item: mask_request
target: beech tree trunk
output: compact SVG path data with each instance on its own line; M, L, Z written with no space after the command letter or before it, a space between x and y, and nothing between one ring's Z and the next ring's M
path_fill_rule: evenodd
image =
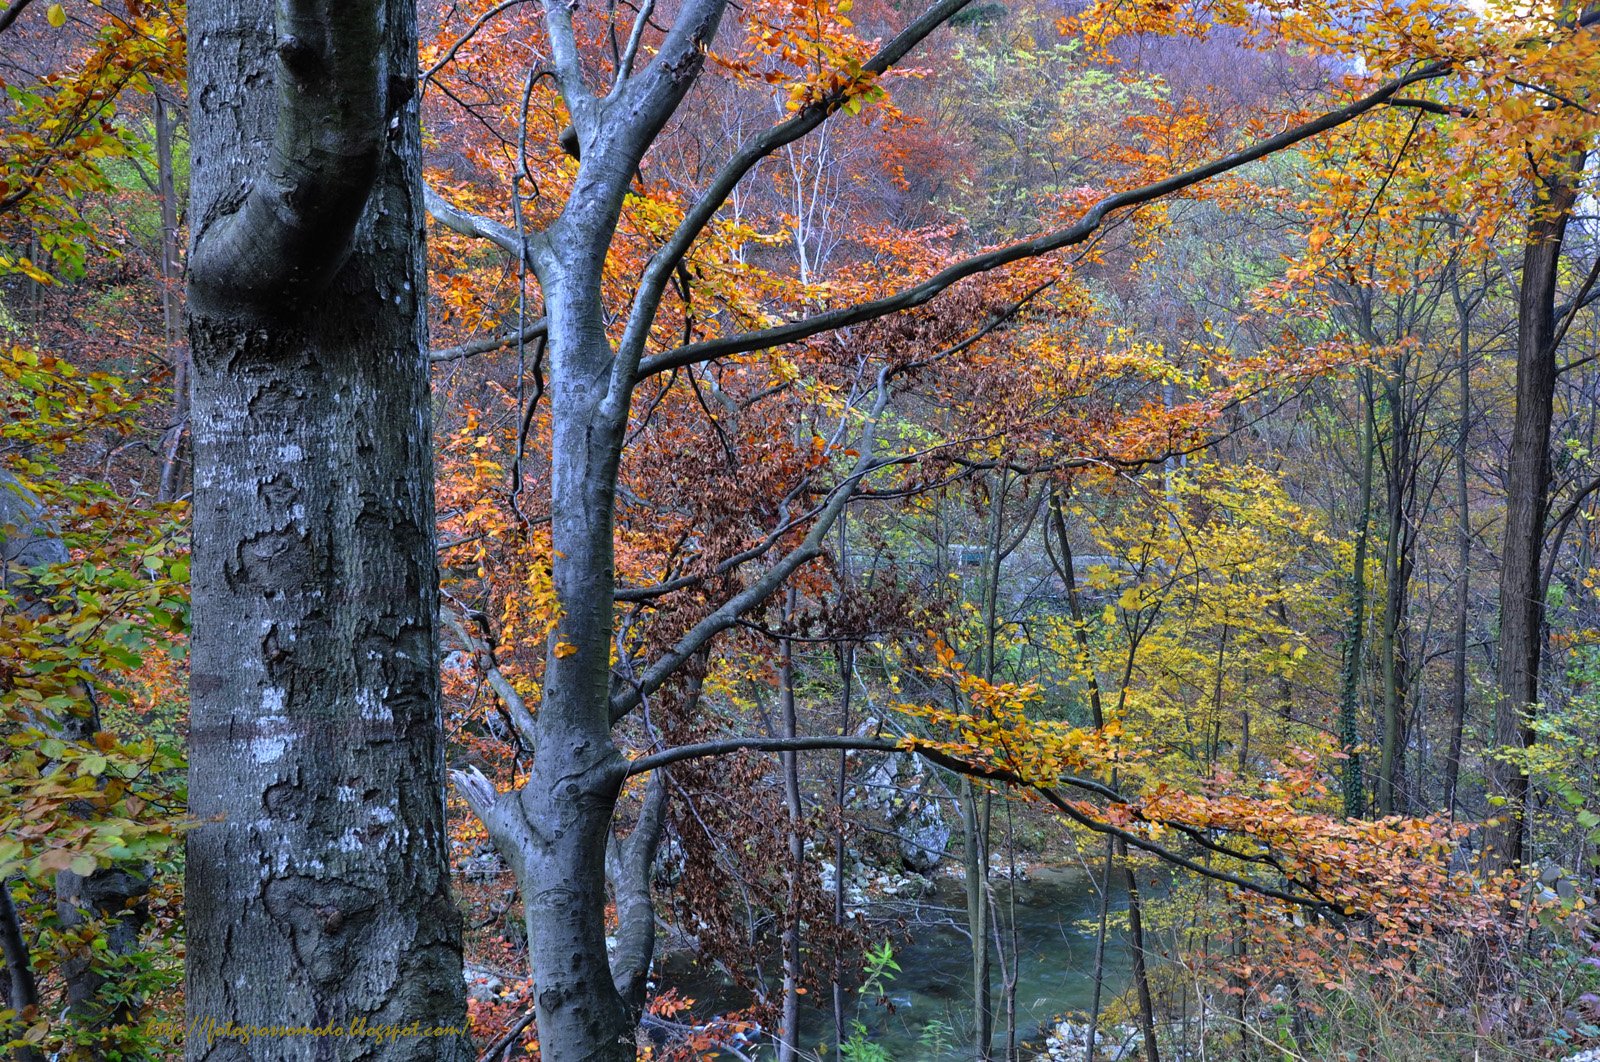
M197 1060L468 1060L459 917L449 890L436 630L437 602L414 8L396 0L191 0L192 245L189 281L194 453L190 805L200 823L187 841L187 1004L190 1023L464 1029L447 1036L187 1038L186 1057Z

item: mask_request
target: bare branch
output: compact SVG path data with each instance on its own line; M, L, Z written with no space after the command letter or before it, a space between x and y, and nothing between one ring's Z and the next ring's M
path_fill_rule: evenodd
M1231 155L1158 181L1109 196L1092 206L1083 218L1069 227L957 262L917 285L881 299L829 311L767 329L708 340L640 360L636 371L639 377L732 354L768 349L920 306L963 279L1026 259L1042 256L1085 241L1100 229L1110 214L1166 197L1258 160L1344 124L1385 103L1406 86L1445 75L1454 67L1442 60L1390 82L1361 99Z
M529 241L520 240L514 228L456 207L449 203L430 187L424 185L424 195L427 212L436 222L463 236L490 241L510 255L514 261L525 260L531 264Z
M724 166L697 202L689 209L670 239L654 254L644 270L618 350L611 384L613 396L630 389L669 279L696 240L741 181L763 158L785 145L800 139L822 124L848 99L847 93L841 90L811 104L793 117L747 142ZM886 72L938 27L972 0L940 0L862 66L865 73L876 76Z
M755 738L715 741L672 749L631 761L627 774L634 775L688 759L727 754L737 751L797 751L850 749L891 753L912 753L958 773L1033 790L1069 818L1091 830L1117 838L1194 873L1294 905L1316 909L1343 910L1338 905L1312 895L1298 895L1200 864L1140 835L1084 814L1053 787L1038 786L1008 770L966 762L918 739L861 738L846 736L822 736L790 739ZM1058 783L1099 795L1115 803L1128 804L1128 799L1112 788L1089 779L1063 776ZM1197 836L1194 830L1179 824L1161 822L1178 830L1211 850L1240 860L1277 864L1258 855L1242 853Z
M633 67L645 28L649 25L655 0L645 0L638 11L627 42L620 58L616 76L616 83L610 95L616 95L624 84L632 74Z
M514 332L473 340L460 345L432 350L429 354L429 362L440 363L458 360L515 346L520 342L526 344L547 336L549 320L542 318L529 324L521 333Z
M495 807L499 794L492 782L476 767L472 766L464 770L453 770L449 772L451 780L476 816L486 827L490 826L495 816Z
M875 403L864 424L854 468L817 509L815 523L800 545L772 565L741 592L729 599L689 630L632 685L611 699L612 721L622 718L687 662L691 656L721 632L735 625L743 614L767 599L800 567L822 555L824 538L868 475L906 457L882 458L875 455L877 423L890 402L889 383L903 367L886 366L878 373Z
M487 22L511 7L530 1L528 0L504 0L502 2L485 12L455 41L441 58L420 75L419 82L422 92L436 74L453 60L461 48L477 34Z
M1449 117L1473 117L1477 114L1474 109L1460 105L1438 103L1427 99L1407 97L1393 97L1388 102L1388 107L1414 109L1429 113Z
M588 120L591 115L594 99L583 78L579 51L574 31L573 14L577 4L571 0L544 0L543 4L547 32L551 47L551 63L561 94L574 123Z
M478 1058L477 1062L500 1062L507 1050L536 1019L538 1010L531 1008L520 1018Z
M30 4L33 0L11 0L7 7L0 11L0 33L8 29L25 8Z
M535 746L536 724L521 695L517 693L498 667L494 647L485 635L474 636L453 612L441 608L441 614L484 670L486 680L507 709L517 733L527 748L531 749ZM481 623L483 616L474 612L468 619Z

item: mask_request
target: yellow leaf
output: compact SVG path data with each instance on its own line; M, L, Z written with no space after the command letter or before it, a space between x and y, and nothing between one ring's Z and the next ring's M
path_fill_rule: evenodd
M52 27L59 28L63 26L66 20L66 14L62 4L57 3L50 6L47 11L47 20Z

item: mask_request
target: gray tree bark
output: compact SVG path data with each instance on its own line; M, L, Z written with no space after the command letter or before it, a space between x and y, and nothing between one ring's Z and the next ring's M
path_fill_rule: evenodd
M376 0L192 0L189 11L193 242L189 278L195 468L193 513L190 808L201 824L187 839L187 1004L190 1021L241 1025L465 1027L459 916L449 889L436 631L437 607L414 4ZM473 1047L464 1034L443 1036L188 1038L186 1058L198 1060L471 1060Z

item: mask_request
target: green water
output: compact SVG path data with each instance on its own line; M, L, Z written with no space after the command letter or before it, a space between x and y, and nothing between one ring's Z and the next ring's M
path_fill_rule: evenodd
M902 968L884 988L889 1005L849 998L845 1020L858 1019L867 1027L869 1038L883 1048L894 1062L934 1062L970 1058L971 967L970 946L964 932L943 922L965 925L965 901L960 881L940 877L938 890L914 909L907 905L894 913L906 918L911 939L895 941L895 960ZM1018 1043L1041 1042L1054 1021L1069 1011L1086 1012L1091 1004L1098 897L1093 886L1081 871L1044 869L1017 885L1015 899L1017 970L1016 1016ZM681 962L669 963L662 979L698 1001L697 1011L706 1015L748 1003L723 979L703 977L700 970ZM800 1043L804 1050L835 1059L831 1049L817 1050L834 1041L831 1001L819 1000L830 1008L802 1007ZM1107 941L1105 1003L1126 989L1130 959L1125 944L1114 931ZM937 1057L921 1042L935 1020L950 1028L951 1050ZM996 1050L1003 1052L1005 1024L1001 971L995 963ZM1007 884L996 881L996 901L1008 921L1012 903ZM1113 894L1113 909L1126 904ZM891 914L888 908L877 908L874 915Z

